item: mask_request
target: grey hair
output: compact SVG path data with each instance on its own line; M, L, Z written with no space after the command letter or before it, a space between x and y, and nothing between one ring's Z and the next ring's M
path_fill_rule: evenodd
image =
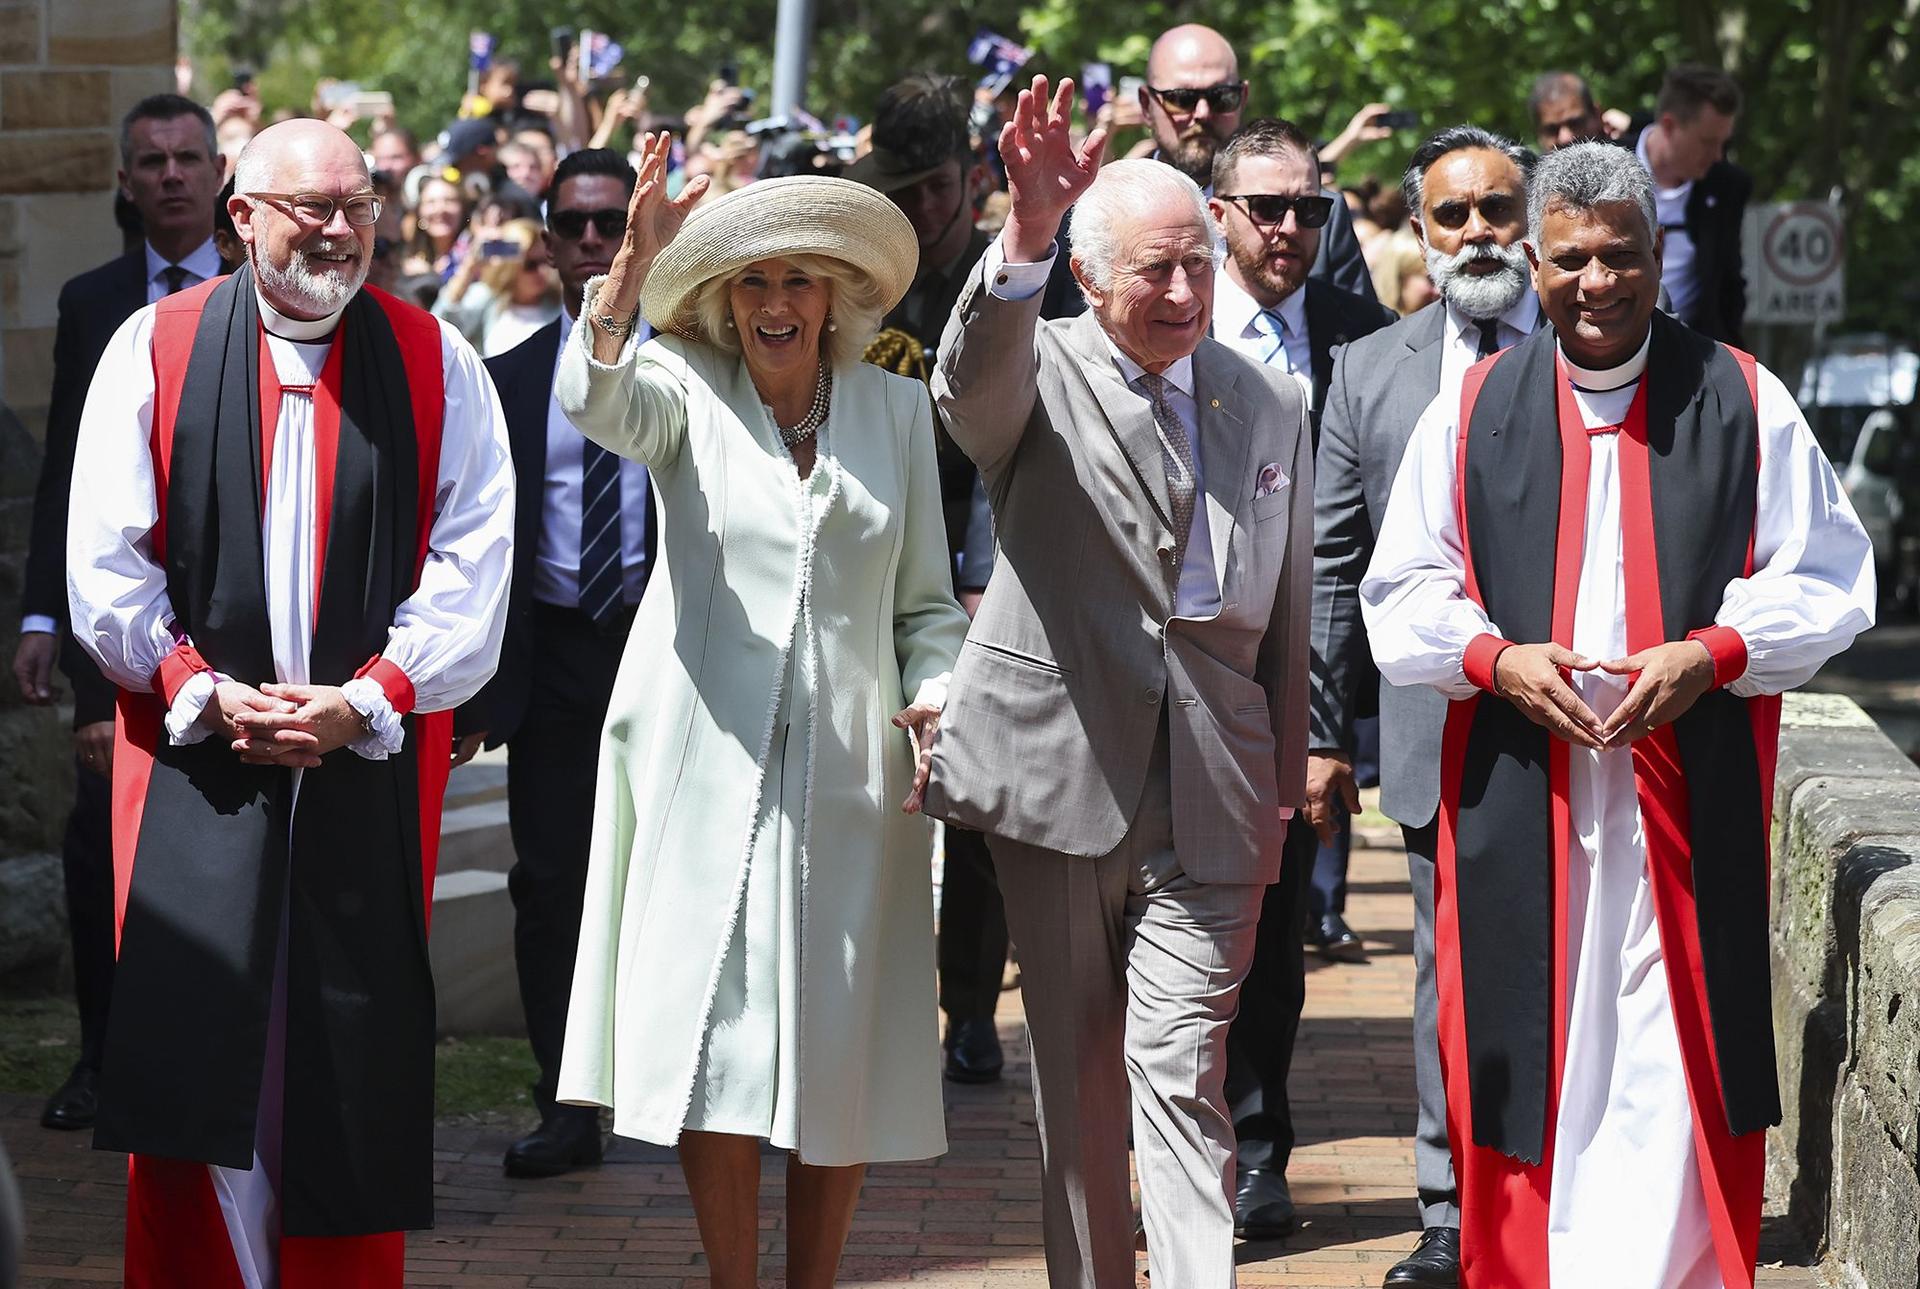
M794 267L829 286L830 315L835 329L824 334L823 343L829 363L838 368L861 362L868 346L878 332L888 304L874 278L856 266L826 255L798 254L784 258ZM741 344L737 329L728 327L731 316L729 289L742 270L713 277L699 287L691 304L701 339L725 351L740 352Z
M148 96L135 103L122 120L119 133L119 146L122 168L132 170L133 128L139 122L145 120L165 121L191 116L199 122L204 130L207 146L207 156L210 161L219 155L216 125L208 109L196 102L179 94L163 93Z
M250 192L270 187L273 182L273 163L270 149L253 147L250 140L248 146L244 147L235 162L233 170L234 193L244 196Z
M1111 289L1113 270L1121 249L1121 232L1125 223L1140 212L1170 198L1184 200L1191 205L1195 226L1204 232L1212 247L1216 267L1224 254L1221 230L1209 211L1202 191L1190 177L1159 160L1125 159L1106 164L1073 208L1070 236L1072 257L1089 283L1102 292Z
M1603 204L1632 203L1638 207L1645 223L1650 246L1655 240L1658 223L1652 178L1634 151L1609 142L1582 142L1552 151L1536 164L1529 186L1529 239L1538 252L1545 215L1552 205L1575 211L1589 211Z

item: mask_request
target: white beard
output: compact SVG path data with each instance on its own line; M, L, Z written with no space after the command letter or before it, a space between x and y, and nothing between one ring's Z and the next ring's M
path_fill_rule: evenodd
M365 282L369 266L356 238L342 241L323 241L305 250L295 250L285 268L270 264L256 251L252 257L253 268L265 295L299 305L302 312L331 315L343 310ZM343 277L331 272L316 272L309 262L309 254L338 252L351 250L358 258L349 276Z
M1428 273L1440 295L1472 320L1498 319L1513 308L1530 286L1529 268L1522 245L1517 242L1505 247L1484 243L1463 248L1457 255L1448 256L1429 246L1425 254ZM1494 260L1502 266L1499 272L1482 276L1466 273L1466 266L1476 260Z

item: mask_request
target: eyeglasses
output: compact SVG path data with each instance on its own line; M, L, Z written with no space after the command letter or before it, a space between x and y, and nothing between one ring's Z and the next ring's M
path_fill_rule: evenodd
M1165 88L1148 87L1148 93L1169 109L1184 114L1191 114L1203 98L1214 114L1238 110L1243 104L1247 90L1245 82L1225 83L1203 88L1191 88L1183 87Z
M565 241L576 241L584 237L589 221L601 237L610 240L623 235L628 215L624 208L611 207L592 210L565 209L551 211L548 220L549 230Z
M1221 201L1241 203L1250 221L1260 228L1270 228L1283 223L1290 211L1295 214L1300 227L1317 229L1324 226L1330 218L1334 199L1322 194L1297 196L1274 194L1245 194L1233 195L1215 194Z
M241 195L253 200L263 201L287 207L293 218L302 223L318 227L330 222L337 206L343 209L349 224L363 227L377 223L383 208L383 199L374 193L363 193L337 199L329 195L315 192L285 193L254 192Z

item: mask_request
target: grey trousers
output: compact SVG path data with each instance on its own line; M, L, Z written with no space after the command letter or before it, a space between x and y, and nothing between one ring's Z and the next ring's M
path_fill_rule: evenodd
M1129 1105L1152 1277L1171 1289L1227 1289L1235 1283L1233 1248L1234 1134L1225 1099L1225 1038L1252 953L1263 887L1198 883L1183 872L1172 848L1170 790L1163 737L1130 833L1115 851L1097 859L1066 855L995 837L989 841L1023 978L1043 1176L1042 1217L1049 1282L1056 1289L1131 1289L1134 1283L1134 1246L1125 1115Z
M1435 852L1437 845L1437 822L1417 828L1402 826L1415 911L1413 950L1416 972L1414 1012L1414 1053L1418 1112L1415 1142L1415 1164L1419 1211L1423 1227L1459 1227L1457 1191L1446 1118L1446 1102L1437 1035L1437 989L1435 959Z

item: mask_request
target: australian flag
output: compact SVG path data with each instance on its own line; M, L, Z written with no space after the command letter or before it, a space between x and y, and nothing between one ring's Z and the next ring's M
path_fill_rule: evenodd
M493 34L483 31L475 30L470 32L469 43L469 60L470 70L477 72L485 71L490 67L496 46L496 38Z

